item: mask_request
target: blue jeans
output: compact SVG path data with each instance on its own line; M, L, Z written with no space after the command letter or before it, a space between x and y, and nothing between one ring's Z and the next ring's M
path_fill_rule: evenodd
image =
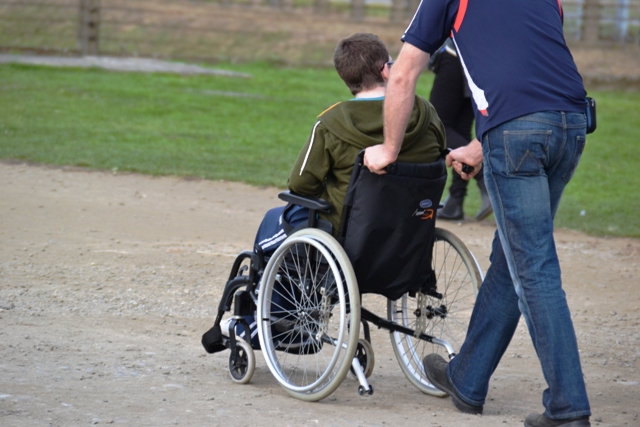
M573 175L585 145L585 115L581 113L540 112L513 119L483 134L484 178L497 221L497 231L493 241L491 264L478 295L465 341L458 355L450 362L447 373L454 388L462 399L473 405L484 405L490 378L509 344L518 324L520 315L524 317L548 387L543 393L543 404L547 418L562 419L590 415L590 409L579 358L577 342L565 294L562 288L560 268L553 236L553 222L563 190Z

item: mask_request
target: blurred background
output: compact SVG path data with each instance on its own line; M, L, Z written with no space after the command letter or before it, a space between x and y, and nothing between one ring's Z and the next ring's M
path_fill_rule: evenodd
M295 65L329 65L334 47L339 39L359 30L378 33L392 51L397 52L400 45L399 38L419 5L419 0L80 0L0 0L0 49L5 52L24 52L75 55L135 56L204 62L265 60ZM640 41L640 0L563 0L566 39L574 48L614 50L627 55L638 56Z
M420 3L415 0L0 0L0 62L10 62L27 55L92 59L145 58L202 64L207 68L231 72L237 77L122 73L0 63L0 159L160 175L174 175L248 182L255 185L283 185L317 114L349 94L332 67L333 50L340 39L358 31L377 33L395 57L401 46L400 38ZM640 0L561 0L564 11L564 32L589 95L598 100L598 131L588 138L589 144L556 218L556 226L572 228L594 234L639 237L640 177L635 171L640 160L638 120L640 113ZM418 94L428 98L434 75L427 71L418 83ZM472 212L480 206L477 190L473 185L465 208Z

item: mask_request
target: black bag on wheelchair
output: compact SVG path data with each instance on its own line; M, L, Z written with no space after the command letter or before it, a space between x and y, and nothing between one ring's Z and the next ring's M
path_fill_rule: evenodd
M406 293L435 288L435 277L431 262L436 214L447 178L446 164L442 158L433 163L424 164L395 163L387 167L387 174L379 175L371 173L363 164L361 155L356 163L345 201L340 232L340 240L352 264L361 293L377 293L395 301Z

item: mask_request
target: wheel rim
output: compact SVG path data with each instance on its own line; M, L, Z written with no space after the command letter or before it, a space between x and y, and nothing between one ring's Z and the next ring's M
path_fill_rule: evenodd
M265 269L259 295L258 310L260 343L269 368L281 385L297 397L309 400L317 400L335 389L348 370L355 351L358 328L350 330L349 325L359 325L359 304L355 314L352 303L348 311L348 297L352 299L353 287L348 282L355 279L351 270L345 272L344 261L334 251L342 251L339 246L327 248L327 243L318 237L317 232L293 235L275 252Z

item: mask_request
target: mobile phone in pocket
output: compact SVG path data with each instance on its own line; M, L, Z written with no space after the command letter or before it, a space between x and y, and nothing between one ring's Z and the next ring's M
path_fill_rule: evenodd
M586 133L589 134L593 133L596 129L597 125L596 114L596 103L593 98L587 97L586 100L586 111L587 129Z

